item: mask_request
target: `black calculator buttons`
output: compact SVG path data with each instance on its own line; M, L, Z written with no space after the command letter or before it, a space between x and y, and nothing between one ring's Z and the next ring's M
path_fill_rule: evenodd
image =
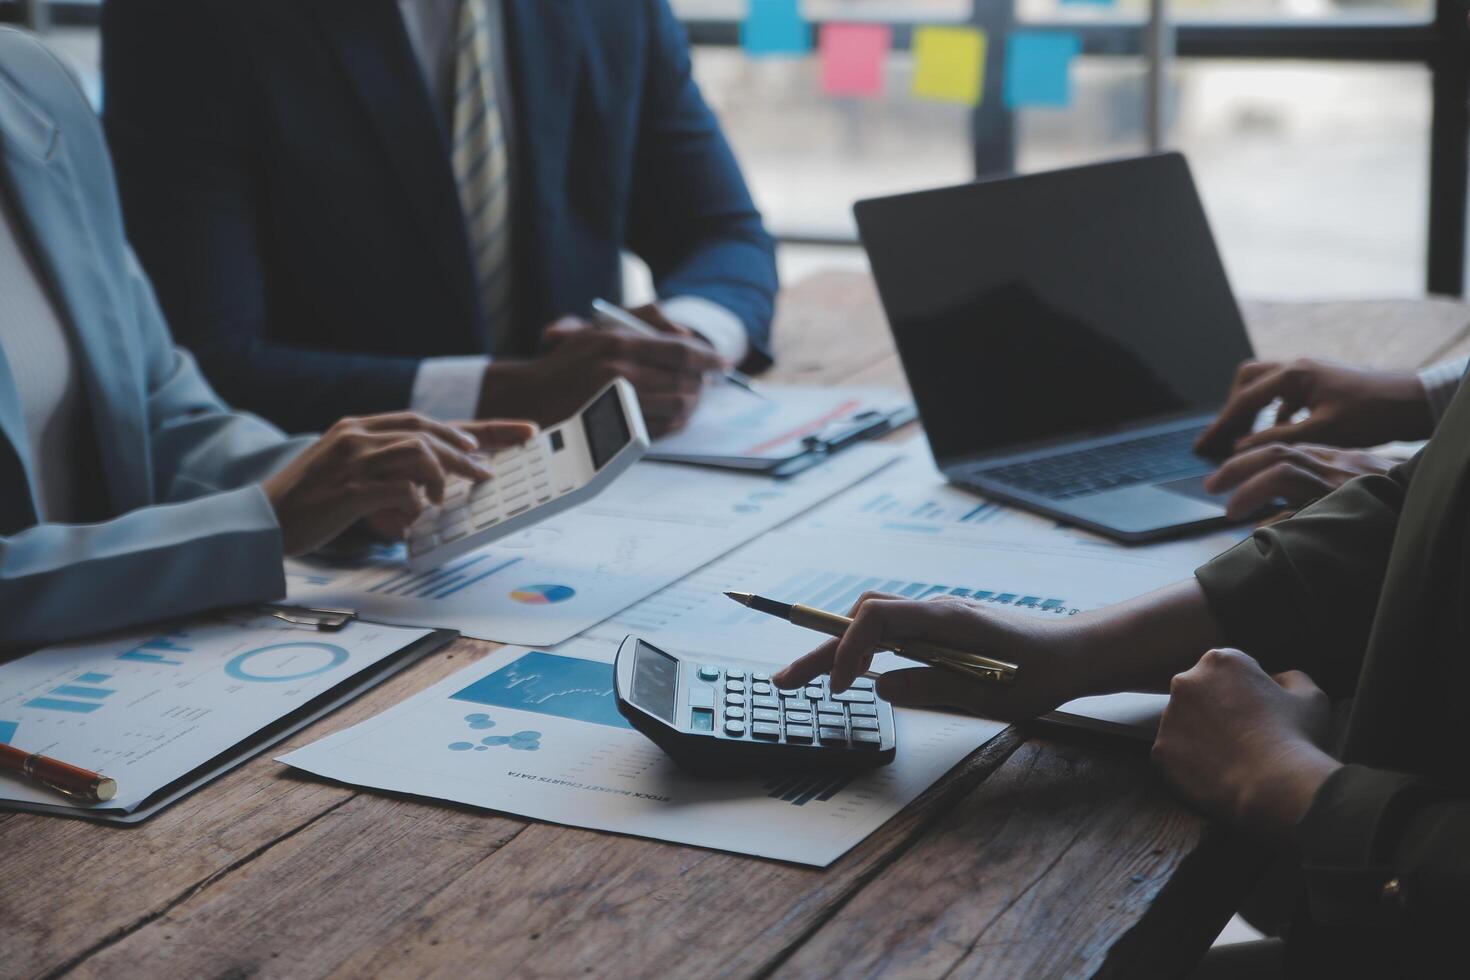
M745 715L744 707L732 706L727 706L724 713L725 719L743 719Z
M751 698L751 703L753 707L760 708L780 708L780 701L776 698L768 696L756 696Z
M869 731L859 730L852 733L852 742L857 746L861 748L878 748L882 739L877 731Z
M872 704L854 704L850 706L850 712L853 717L865 717L876 718L878 714L876 705Z
M725 699L725 705L734 707L736 706L744 708L745 703L745 698L739 694L728 694Z
M877 732L879 729L879 724L876 718L854 717L851 721L851 726L855 735L858 731L863 730Z
M781 713L777 710L761 708L757 708L752 711L751 715L752 719L758 722L779 722L781 719Z
M840 694L836 694L832 695L832 701L851 703L871 703L875 701L875 695L870 691L857 690L853 689Z
M757 722L751 725L751 730L754 737L765 740L779 740L781 733L781 725L765 722Z
M806 710L798 709L789 709L784 713L787 720L794 723L803 724L811 723L811 712Z
M847 743L847 734L845 728L839 727L822 725L819 730L821 741L825 743Z
M697 675L700 680L708 682L715 682L719 680L720 676L720 672L718 668L711 666L705 665L698 668Z
M807 744L812 742L814 738L814 729L808 725L788 724L786 730L787 741L795 743Z
M727 720L724 725L724 730L727 735L738 737L743 736L745 729L743 722L735 720Z

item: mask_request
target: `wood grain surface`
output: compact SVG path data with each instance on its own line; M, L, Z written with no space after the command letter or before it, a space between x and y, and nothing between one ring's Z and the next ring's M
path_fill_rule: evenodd
M501 814L340 786L300 776L263 755L136 828L118 828L19 813L0 817L0 977L719 976L1125 976L1176 972L1205 948L1245 884L1248 844L1210 856L1203 820L1171 799L1138 747L1038 728L1008 731L962 763L905 811L828 869L818 869L527 821ZM1314 353L1407 369L1470 348L1470 307L1437 301L1244 305L1253 340L1264 358ZM771 382L903 384L872 283L865 276L833 273L809 279L784 293L776 331L780 368ZM495 648L462 639L291 739L289 749L370 717Z

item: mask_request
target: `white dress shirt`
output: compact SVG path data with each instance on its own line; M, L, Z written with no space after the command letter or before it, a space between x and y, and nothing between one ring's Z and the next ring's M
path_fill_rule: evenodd
M406 31L444 129L449 132L454 95L455 36L461 0L397 0ZM417 412L447 420L474 418L489 354L429 358L422 360L413 384L410 407ZM666 318L697 333L732 364L738 364L748 353L748 338L742 322L734 313L703 297L681 296L659 301L659 308ZM487 0L496 90L506 96L499 100L504 132L512 163L507 182L514 188L516 177L514 165L516 132L512 111L511 87L506 67L504 18L501 0Z
M79 513L77 456L82 446L87 409L70 336L46 288L8 200L0 192L0 343L19 398L40 509L39 520L44 523L69 523Z
M1425 389L1433 421L1436 426L1442 418L1455 394L1463 377L1470 366L1470 357L1464 357L1433 365L1420 371L1419 377Z

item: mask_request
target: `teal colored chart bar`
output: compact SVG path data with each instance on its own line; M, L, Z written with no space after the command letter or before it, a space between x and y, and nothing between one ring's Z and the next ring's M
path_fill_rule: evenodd
M62 685L51 692L59 696L99 700L103 699L116 692L114 690L76 685Z
M33 699L24 703L24 706L38 709L74 713L89 713L98 709L102 706L96 702L91 703L62 700L43 697Z
M112 675L108 674L93 672L89 672L81 675L76 679L76 683L89 684L99 684L110 680Z

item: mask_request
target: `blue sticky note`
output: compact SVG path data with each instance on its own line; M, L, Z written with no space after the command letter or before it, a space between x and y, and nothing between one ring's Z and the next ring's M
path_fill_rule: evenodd
M1004 76L1003 97L1007 108L1036 107L1067 107L1071 102L1070 66L1081 50L1081 37L1074 33L1058 32L1013 32L1007 37Z
M749 0L748 14L741 26L741 43L747 54L755 57L805 54L811 47L810 27L801 17L798 0Z

